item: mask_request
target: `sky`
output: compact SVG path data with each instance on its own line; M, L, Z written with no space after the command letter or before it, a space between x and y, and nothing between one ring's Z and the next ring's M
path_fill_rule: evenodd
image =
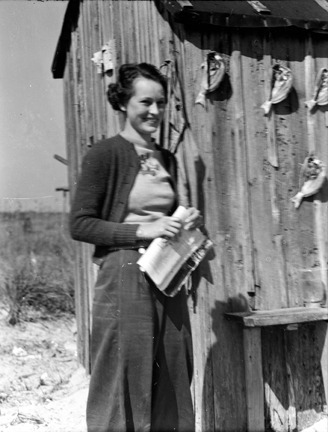
M67 166L54 159L55 153L66 158L63 86L63 79L52 79L51 66L68 1L12 0L0 0L0 52L1 56L0 73L0 211L30 210L43 211L61 211L63 207L63 199L62 192L55 192L56 187L68 187Z

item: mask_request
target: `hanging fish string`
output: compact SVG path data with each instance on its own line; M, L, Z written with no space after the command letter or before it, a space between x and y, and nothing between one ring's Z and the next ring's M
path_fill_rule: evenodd
M314 195L319 191L323 184L326 178L326 168L322 161L313 154L308 155L301 166L300 177L300 191L290 200L294 203L294 207L297 209L300 205L303 198L308 197Z
M200 85L200 90L195 101L195 104L199 104L205 107L206 105L206 95L211 92L217 89L222 81L225 74L226 69L225 64L221 56L215 51L210 51L207 55L206 59L201 65L202 73L202 77Z

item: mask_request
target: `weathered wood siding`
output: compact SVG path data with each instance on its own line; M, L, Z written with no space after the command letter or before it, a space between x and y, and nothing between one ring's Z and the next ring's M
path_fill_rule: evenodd
M315 150L319 158L328 166L327 129L325 122L326 107L316 108L313 114L309 114L303 103L311 97L316 72L322 67L328 67L327 36L289 29L232 29L213 27L199 29L171 22L171 17L152 1L84 0L81 4L79 25L74 34L65 75L65 91L70 187L74 191L82 157L90 146L100 139L118 132L122 121L106 101L105 91L108 83L116 78L98 75L90 57L110 39L114 39L116 46L116 67L126 62L150 62L160 66L165 60L176 58L184 88L187 114L203 160L201 206L209 233L215 244L215 257L202 265L195 279L197 285L196 296L190 302L195 352L195 370L194 385L197 431L246 431L245 385L242 330L237 324L227 323L223 312L243 310L248 303L261 310L302 306L302 295L299 280L299 268L321 265L323 282L327 283L327 187L317 197L304 200L300 208L295 210L290 199L298 190L300 165L310 150ZM266 403L266 426L276 431L289 431L295 423L300 430L317 418L328 398L322 377L327 381L327 324L300 326L298 331L289 332L279 327L262 331L262 354ZM80 357L85 365L89 364L88 351L92 289L91 250L89 246L77 244L76 274L79 334L84 335L79 342ZM208 97L206 108L194 104L201 78L200 67L208 50L218 51L226 61L227 75L219 88ZM268 68L275 61L280 61L291 69L294 76L293 90L285 101L275 106L270 117L264 117L261 105L269 96ZM272 167L268 161L268 147L276 146L279 168Z

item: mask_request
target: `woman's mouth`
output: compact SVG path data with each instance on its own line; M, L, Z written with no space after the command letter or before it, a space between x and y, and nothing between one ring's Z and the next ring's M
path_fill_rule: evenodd
M146 121L151 124L157 124L158 123L158 119L151 118L147 118Z

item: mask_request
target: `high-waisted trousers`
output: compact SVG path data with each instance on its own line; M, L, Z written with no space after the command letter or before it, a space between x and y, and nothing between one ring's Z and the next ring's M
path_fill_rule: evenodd
M87 420L88 432L193 432L195 428L190 386L192 375L192 349L190 325L185 293L181 292L173 298L164 296L145 276L136 263L140 256L137 250L121 250L108 254L100 268L95 288L92 322L91 377L87 407Z

